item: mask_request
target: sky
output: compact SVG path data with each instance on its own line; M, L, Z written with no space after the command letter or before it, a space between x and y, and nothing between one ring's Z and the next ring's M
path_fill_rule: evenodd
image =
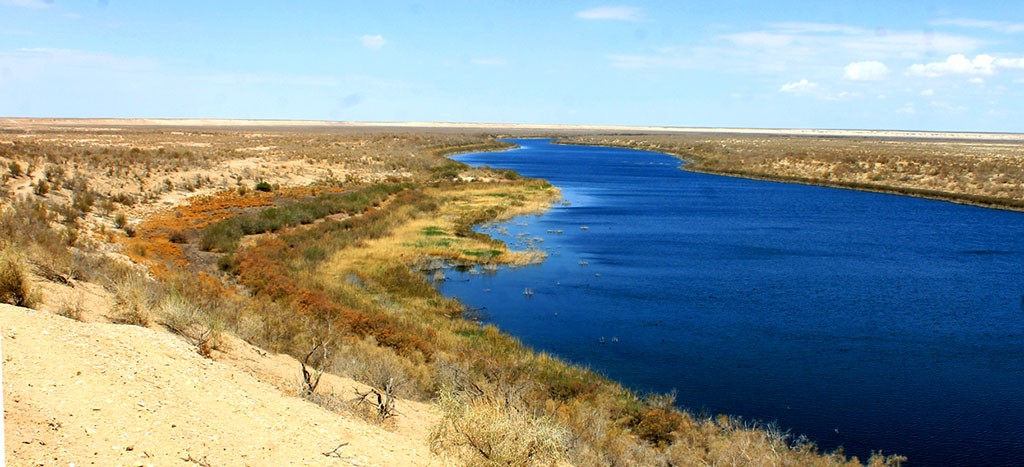
M1024 1L1001 1L679 1L614 3L563 1L480 2L326 1L282 2L246 1L0 0L0 117L201 118L304 119L346 121L425 121L515 123L1024 132Z

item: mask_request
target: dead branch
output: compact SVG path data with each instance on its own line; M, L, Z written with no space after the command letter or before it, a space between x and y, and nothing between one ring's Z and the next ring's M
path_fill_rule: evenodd
M208 461L206 456L201 457L203 458L198 459L194 458L189 452L186 457L180 459L189 462L202 467L212 467Z
M75 284L71 281L74 277L73 271L69 271L65 274L60 273L51 265L31 260L27 261L33 265L37 273L46 280L68 286L73 288Z
M327 457L331 457L342 458L341 453L338 451L350 443L346 442L339 445L335 448L329 451L321 453Z
M394 379L390 377L383 392L371 387L367 392L359 392L357 388L355 392L358 397L353 401L357 405L368 403L375 406L378 419L383 421L398 414L395 410ZM368 399L371 394L375 395L376 403Z
M330 338L315 341L313 347L301 362L303 381L303 391L304 395L309 396L313 395L318 385L323 374L325 365L328 360L328 346ZM310 364L310 360L318 350L322 350L322 356L318 365L315 366Z

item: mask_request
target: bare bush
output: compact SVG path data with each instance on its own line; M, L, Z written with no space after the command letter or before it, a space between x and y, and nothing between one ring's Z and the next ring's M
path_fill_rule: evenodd
M312 348L300 362L303 381L303 394L308 397L313 395L316 391L328 360L328 350L330 343L330 338L323 338L314 340Z
M389 380L384 387L380 390L373 388L363 392L355 391L357 397L352 402L353 408L357 411L363 411L369 408L369 412L371 416L375 421L382 422L397 415L395 407L396 398L394 382Z
M207 310L184 295L176 291L169 291L163 296L159 304L160 322L173 332L180 335L196 346L199 354L210 358L213 350L217 348L221 340L221 334L224 328L223 322Z
M332 363L334 370L372 387L383 388L390 382L397 397L425 400L432 396L433 379L428 368L399 355L392 348L380 346L372 336L359 340L352 340L339 346Z

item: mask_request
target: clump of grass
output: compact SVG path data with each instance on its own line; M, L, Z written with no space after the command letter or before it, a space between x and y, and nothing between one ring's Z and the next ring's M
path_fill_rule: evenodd
M114 217L114 222L115 226L119 229L124 229L128 224L127 217L124 213L118 212Z
M38 292L33 290L29 281L22 255L11 246L6 246L0 253L0 302L33 309L39 302L41 297Z
M114 321L119 323L147 327L152 323L152 319L156 296L155 284L135 274L128 274L110 285L114 292L115 302L113 313Z
M66 297L61 303L57 310L57 314L64 317L78 321L82 319L84 311L81 295L76 295L73 297Z
M549 416L533 414L521 398L520 389L510 388L488 394L475 394L450 388L442 391L437 403L442 411L442 420L431 433L431 447L436 453L447 454L454 453L466 465L493 466L518 466L555 465L566 460L566 453L569 449L570 433Z
M218 348L222 339L221 333L224 331L225 325L221 319L179 291L171 290L164 293L159 302L157 309L158 321L173 332L184 337L197 347L197 351L202 355L209 357L214 349Z

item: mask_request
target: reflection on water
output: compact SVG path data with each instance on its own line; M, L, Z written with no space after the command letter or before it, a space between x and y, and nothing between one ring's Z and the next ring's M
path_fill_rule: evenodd
M448 271L441 290L476 308L482 317L532 346L587 365L640 391L677 391L679 404L691 409L769 421L815 440L826 449L844 445L846 453L866 457L872 449L908 455L914 465L1012 464L1024 458L1024 262L1024 214L904 197L689 173L678 169L678 161L666 155L621 149L556 145L528 139L523 150L456 157L465 163L513 169L526 176L544 178L562 189L568 205L556 204L548 213L481 228L493 236L522 247L528 241L550 253L544 264L486 274L482 270Z

